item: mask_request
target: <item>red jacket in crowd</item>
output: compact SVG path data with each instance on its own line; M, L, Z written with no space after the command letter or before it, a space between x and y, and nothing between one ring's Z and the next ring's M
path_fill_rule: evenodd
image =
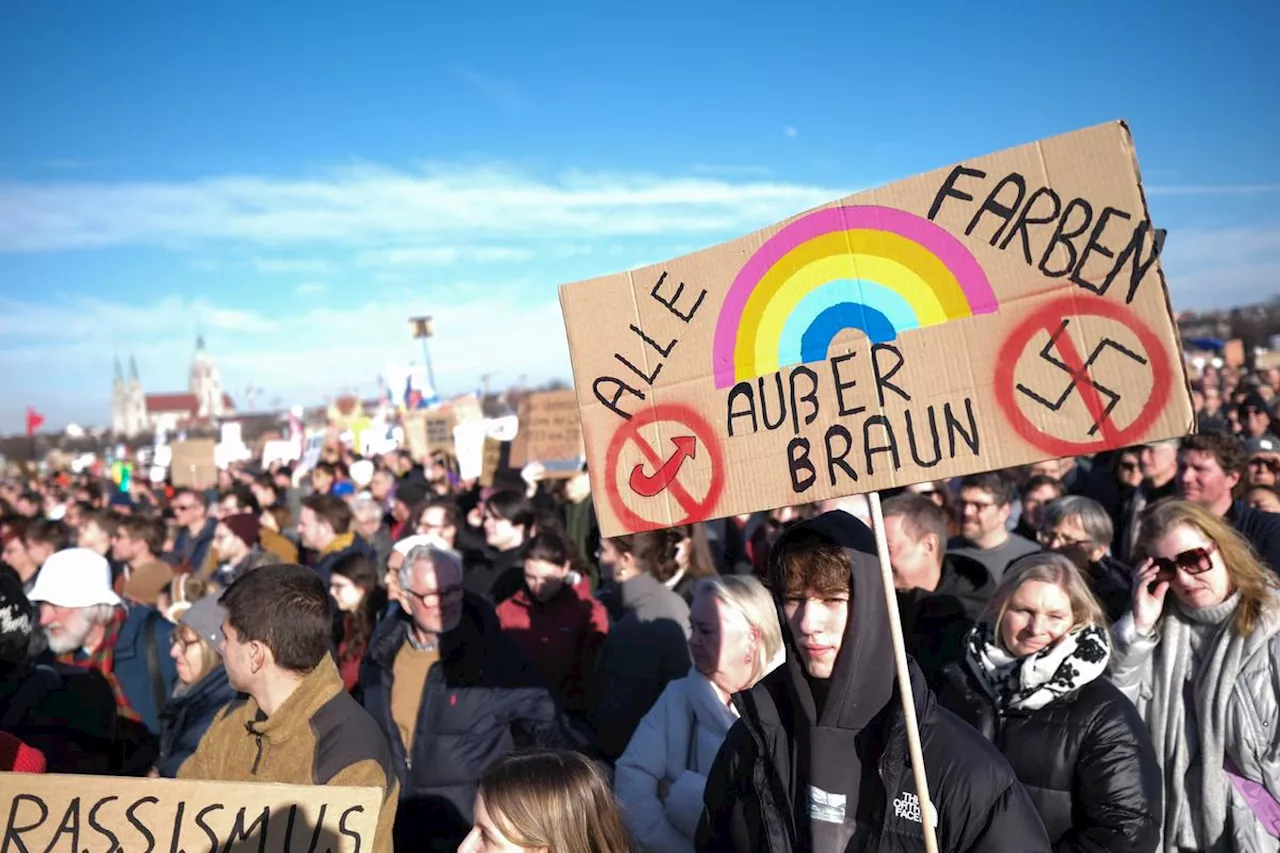
M588 688L599 650L608 632L608 616L604 606L592 596L588 580L571 576L572 586L568 582L554 598L546 602L535 601L525 586L497 607L497 613L502 629L509 634L526 656L548 678L570 710L584 710Z

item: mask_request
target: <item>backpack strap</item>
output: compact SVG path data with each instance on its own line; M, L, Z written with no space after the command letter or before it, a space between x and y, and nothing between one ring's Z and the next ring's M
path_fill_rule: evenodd
M157 720L166 705L166 691L163 677L160 671L158 645L155 634L155 624L161 616L152 608L146 615L143 627L144 654L152 689Z
M15 726L36 706L49 694L63 686L63 679L53 668L43 665L38 665L33 670L30 676L20 685L11 698L8 706L0 717L0 731Z

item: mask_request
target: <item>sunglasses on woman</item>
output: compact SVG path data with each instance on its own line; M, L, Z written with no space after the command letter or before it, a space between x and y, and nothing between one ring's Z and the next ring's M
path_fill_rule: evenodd
M1180 569L1190 575L1196 575L1209 571L1213 566L1211 557L1217 548L1215 542L1208 545L1183 551L1172 558L1154 558L1153 563L1157 570L1157 577L1161 580L1171 580Z

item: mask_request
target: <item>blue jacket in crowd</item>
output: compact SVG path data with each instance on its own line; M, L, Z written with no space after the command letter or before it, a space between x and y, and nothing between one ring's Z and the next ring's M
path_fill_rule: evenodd
M127 618L121 627L115 646L113 671L132 707L152 734L159 734L159 716L177 681L175 664L169 653L173 625L166 620L153 608L142 605L129 605Z
M156 765L162 777L175 778L182 763L193 753L218 712L238 695L229 683L225 668L220 665L184 693L169 700L160 716L159 760Z

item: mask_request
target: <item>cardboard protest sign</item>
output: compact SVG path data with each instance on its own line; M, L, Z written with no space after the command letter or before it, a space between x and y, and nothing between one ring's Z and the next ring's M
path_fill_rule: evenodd
M200 489L209 488L217 483L217 468L215 459L216 443L213 439L189 439L170 443L170 475L173 486Z
M518 469L529 462L540 462L546 470L545 476L550 479L570 477L580 470L584 449L576 393L570 390L531 393L521 402L519 414L519 433L512 449L510 465Z
M480 485L487 488L493 486L497 473L501 467L504 442L490 436L485 436L483 443L482 469L479 480Z
M601 531L611 535L843 496L1181 435L1189 431L1193 411L1158 255L1164 238L1149 221L1128 127L1114 122L976 159L848 197L731 242L650 267L560 288Z
M336 853L354 853L373 849L374 833L382 803L382 791L376 788L359 788L31 774L0 773L0 820L4 820L3 848L16 850L70 850L97 853L125 850L266 850L303 852L328 849Z
M415 460L424 460L437 451L454 452L454 443L453 430L458 421L455 413L450 410L409 412L404 415L403 422L406 442Z

